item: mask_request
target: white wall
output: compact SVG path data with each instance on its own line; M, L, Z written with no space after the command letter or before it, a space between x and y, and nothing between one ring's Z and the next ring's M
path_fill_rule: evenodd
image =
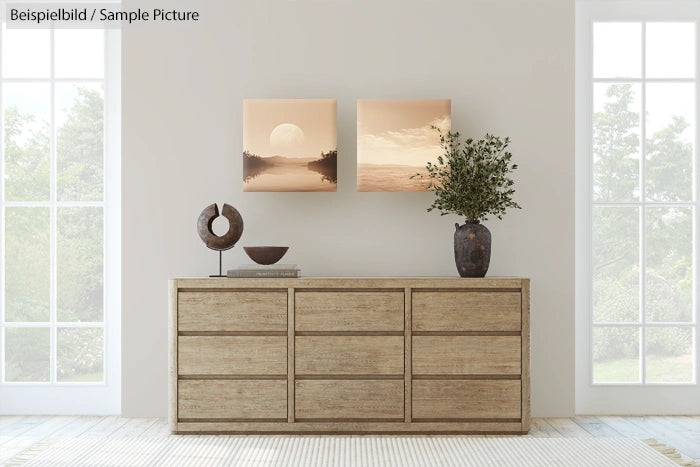
M305 276L456 276L452 250L454 223L463 219L425 212L434 195L422 193L359 193L355 192L356 98L452 98L453 128L477 137L487 131L512 138L512 151L519 166L516 176L516 198L524 210L511 212L501 221L486 222L494 237L490 274L532 277L532 408L534 416L571 416L574 409L574 212L574 0L390 1L193 1L171 2L182 9L198 9L201 19L196 25L144 26L123 29L123 415L128 416L167 416L167 278L205 276L216 271L217 254L205 248L194 228L200 210L212 202L233 204L242 214L246 227L238 247L224 254L225 269L246 261L241 245L272 244L292 246L283 261L300 264ZM241 100L248 97L338 98L338 193L241 193ZM124 1L126 8L163 6L161 1Z

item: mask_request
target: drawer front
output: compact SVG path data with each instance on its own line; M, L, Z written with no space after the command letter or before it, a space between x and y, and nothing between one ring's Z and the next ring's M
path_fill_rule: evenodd
M404 292L335 292L301 291L295 293L295 327L297 331L403 331L404 325Z
M303 375L404 375L404 338L400 336L297 336L295 343L295 374Z
M404 380L296 380L295 385L295 419L302 421L306 419L385 419L403 421L404 411Z
M280 291L261 291L247 292L214 291L210 292L179 292L178 297L178 331L287 331L287 293Z
M521 295L519 291L509 292L480 292L458 291L427 291L412 293L412 331L521 331Z
M414 419L468 419L489 418L521 419L521 380L413 380L412 385L412 414Z
M414 375L520 375L521 369L521 336L414 336L412 342L412 371Z
M272 380L228 380L224 381L212 380L180 380L178 384L178 419L268 419L278 421L287 421L287 382Z
M282 336L179 336L178 341L178 374L184 375L287 375L287 338Z

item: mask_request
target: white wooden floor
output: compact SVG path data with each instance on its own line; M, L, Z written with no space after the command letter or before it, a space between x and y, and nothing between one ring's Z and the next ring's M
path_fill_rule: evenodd
M165 420L152 418L123 418L116 416L0 416L0 464L47 437L107 437L114 438L137 437L171 437ZM687 457L691 458L700 464L700 417L678 416L618 417L612 415L603 417L588 417L533 419L531 433L526 436L537 437L598 437L653 438L676 449Z

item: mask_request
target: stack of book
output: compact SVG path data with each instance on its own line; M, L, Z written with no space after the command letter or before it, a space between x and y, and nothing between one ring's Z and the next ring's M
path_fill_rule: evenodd
M248 264L244 265L240 265L237 269L229 270L227 272L227 277L232 278L295 278L300 277L300 269L298 269L296 264L275 264L269 265Z

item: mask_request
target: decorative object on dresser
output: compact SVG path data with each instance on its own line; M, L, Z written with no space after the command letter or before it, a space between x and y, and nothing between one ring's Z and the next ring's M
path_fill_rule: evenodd
M504 139L487 133L483 139L476 140L469 138L463 141L459 133L449 131L445 134L438 128L434 128L439 134L443 155L439 156L436 162L426 163L427 175L418 173L412 177L429 181L428 189L435 192L436 198L428 210L438 209L442 215L455 214L466 216L466 221L464 225L455 224L454 245L456 267L461 277L484 277L489 267L491 250L491 233L481 222L487 220L489 214L501 219L507 208L521 208L513 199L514 183L509 174L517 168L516 164L511 163L512 154L506 150L511 139Z
M357 104L357 192L424 192L428 189L419 181L411 179L411 175L424 167L427 161L435 161L440 151L440 141L437 133L431 129L436 126L447 132L451 124L451 101L447 99L358 99Z
M207 247L213 250L219 251L219 274L209 276L212 277L227 277L222 274L222 251L231 249L240 238L242 234L244 225L241 215L235 208L228 204L224 204L221 214L228 220L229 226L226 234L219 236L213 232L213 222L219 215L218 207L215 203L206 207L199 216L197 223L198 234Z
M289 248L290 247L272 246L244 246L243 248L247 255L256 263L262 265L271 265L276 263L285 255Z
M296 269L296 265L282 268L275 267L267 268L256 268L251 265L241 266L237 269L227 271L227 277L232 278L295 278L300 277L300 269Z
M226 273L229 278L295 278L300 277L300 271L295 264L276 264L285 254L289 247L258 246L256 247L243 247L248 256L258 264L239 265L238 269L230 270Z
M170 429L176 433L226 432L248 433L527 433L530 421L529 362L529 279L515 278L462 279L439 278L285 278L279 279L174 279L170 281Z

